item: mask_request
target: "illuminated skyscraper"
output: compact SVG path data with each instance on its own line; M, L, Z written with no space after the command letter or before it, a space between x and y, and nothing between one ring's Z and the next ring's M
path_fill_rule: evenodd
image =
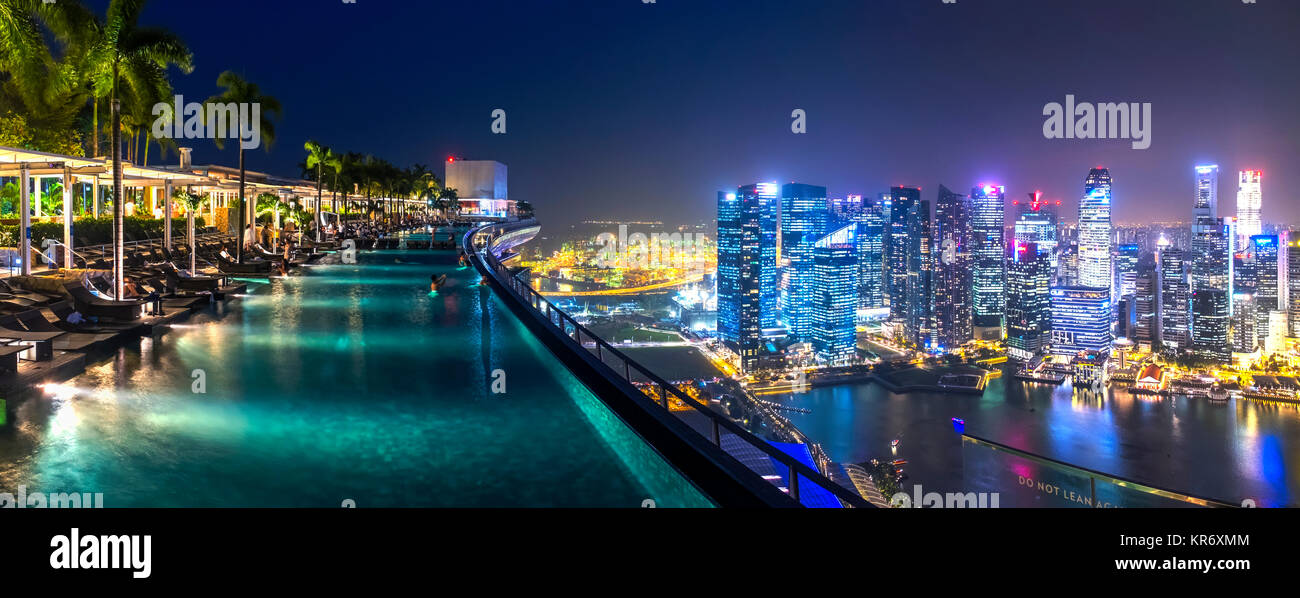
M861 208L853 219L858 225L859 294L859 308L875 309L885 307L882 284L885 219L882 201L872 201L862 198Z
M1222 362L1229 362L1231 355L1229 344L1229 324L1230 314L1229 297L1226 290L1214 289L1202 289L1191 291L1191 331L1193 352L1202 357Z
M1123 297L1135 294L1140 252L1140 245L1133 243L1117 244L1115 254L1115 286L1118 296Z
M933 292L933 308L931 316L935 345L945 349L955 348L972 338L971 218L971 202L965 195L955 193L941 185L936 203L932 248L934 269L931 280Z
M1189 334L1193 350L1203 357L1223 361L1230 358L1228 347L1233 291L1231 281L1233 246L1232 234L1224 219L1217 216L1217 194L1218 166L1210 165L1195 167L1195 178L1190 260L1188 266L1190 298Z
M904 323L904 332L907 340L919 348L928 349L933 347L931 320L932 287L931 283L933 264L930 248L932 243L929 201L921 200L910 205L906 215L907 230L907 252L906 304Z
M1050 287L1049 281L1051 269L1047 254L1040 250L1036 244L1018 241L1014 243L1011 260L1008 265L1006 317L1007 333L1006 343L1011 357L1023 360L1031 359L1045 348L1050 340L1052 324Z
M1160 322L1158 316L1158 308L1159 288L1158 283L1159 275L1155 269L1148 266L1140 270L1136 283L1135 302L1136 329L1133 341L1148 348L1152 346L1153 342L1159 339Z
M1290 336L1300 337L1300 240L1292 240L1286 244L1286 257L1284 261L1287 269L1287 279L1288 299L1286 303L1286 309L1288 316Z
M1090 170L1084 184L1084 194L1079 207L1078 257L1079 265L1078 286L1111 289L1113 282L1111 256L1111 211L1112 189L1110 172L1104 168L1095 168Z
M1279 298L1281 274L1279 243L1277 235L1256 235L1249 238L1250 254L1254 257L1255 274L1256 332L1258 344L1263 345L1270 330L1269 320L1271 312L1279 310Z
M783 272L780 276L779 306L781 317L791 333L803 341L811 337L812 326L811 302L812 288L812 253L814 243L825 234L828 218L826 187L789 183L781 187L780 240L781 247L780 258Z
M717 326L719 338L733 348L740 357L742 371L752 371L757 368L761 330L760 278L761 274L761 214L763 207L753 186L740 188L736 193L718 192L717 292L718 304Z
M908 240L909 232L908 215L921 200L919 188L899 187L891 187L889 194L889 218L887 222L888 231L885 243L884 257L886 262L884 268L885 283L888 289L890 304L890 319L904 323L907 318L907 300L908 252L912 245Z
M974 335L980 339L1000 339L1003 334L1005 307L1005 270L1006 258L1004 238L1004 211L1005 189L1002 185L985 184L972 189L970 197L972 216L973 315Z
M778 311L777 307L779 266L778 261L778 215L779 207L778 188L776 183L759 183L738 189L743 194L754 196L760 207L759 221L760 229L760 272L759 276L760 294L760 328L775 328L778 324Z
M1243 240L1262 233L1261 211L1262 203L1262 171L1256 170L1245 170L1239 172L1239 185L1237 195L1238 236Z
M1168 241L1162 238L1158 246L1157 259L1160 278L1159 312L1161 325L1160 340L1163 348L1179 350L1190 348L1189 324L1190 294L1187 282L1187 273L1183 253L1170 247Z
M1042 192L1029 193L1029 202L1013 201L1012 206L1017 209L1017 217L1014 226L1014 241L1021 243L1034 243L1047 258L1050 265L1050 276L1054 282L1057 275L1058 265L1058 209L1061 203L1059 200L1052 202L1042 198Z
M1054 287L1050 289L1051 301L1051 321L1052 327L1051 342L1053 354L1073 356L1081 351L1096 351L1109 356L1113 340L1110 322L1112 312L1109 289L1105 287Z
M1219 171L1218 165L1197 165L1195 169L1195 192L1193 216L1194 220L1201 217L1212 218L1217 218L1217 194Z
M1233 295L1233 304L1230 333L1230 342L1232 351L1244 353L1249 353L1254 351L1257 344L1257 335L1255 331L1256 314L1257 312L1254 301L1254 296L1250 293L1238 292Z
M813 268L811 302L811 339L818 359L830 365L843 365L852 363L856 354L856 317L858 277L856 223L851 223L815 241L813 247Z

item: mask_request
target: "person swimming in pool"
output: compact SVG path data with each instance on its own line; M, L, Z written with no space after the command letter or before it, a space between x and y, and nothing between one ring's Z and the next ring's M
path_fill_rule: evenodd
M448 277L445 274L440 276L435 274L436 275L431 275L431 284L430 288L431 292L436 292L442 287Z

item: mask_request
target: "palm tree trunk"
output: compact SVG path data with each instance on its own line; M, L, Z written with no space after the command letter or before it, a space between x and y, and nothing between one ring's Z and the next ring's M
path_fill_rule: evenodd
M245 230L245 213L247 209L245 198L245 159L244 150L241 143L239 150L240 188L239 189L239 211L237 253L237 259L238 263L243 263L243 256L242 247L244 240Z
M113 236L114 252L113 274L115 299L121 300L124 295L124 210L123 177L121 159L120 102L116 96L117 66L115 61L113 79L114 83L111 102L112 119L113 123L112 130L113 186L114 191L113 204L114 232Z
M93 145L91 158L97 158L100 154L98 131L98 98L92 95L92 133Z
M322 165L318 163L317 178L317 189L318 193L317 197L315 213L315 241L319 243L322 240L320 234L321 222L322 182Z

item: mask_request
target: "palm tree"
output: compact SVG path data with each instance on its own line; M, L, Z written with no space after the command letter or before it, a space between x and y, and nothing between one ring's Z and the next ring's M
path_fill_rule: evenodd
M275 97L263 95L258 86L245 80L233 71L225 71L217 78L217 84L226 90L220 94L210 98L204 103L229 103L244 105L260 104L260 122L250 124L258 129L264 146L268 151L275 138L275 129L270 119L272 115L278 118L282 111L280 103ZM240 216L238 221L239 235L243 235L245 224L245 184L246 176L244 143L239 142L239 158L240 180L239 194ZM237 261L243 263L242 238L237 244ZM214 140L219 149L224 147L224 140L218 137ZM239 122L236 131L242 131L244 123ZM239 118L244 118L242 109Z
M448 211L454 214L459 214L460 205L458 197L458 191L453 188L444 187L439 197L440 201L440 208L444 210L444 217Z
M334 171L332 190L332 211L338 214L337 199L337 195L339 188L339 176L344 167L344 161L342 156L332 154L325 160L325 166L332 168Z
M46 43L47 35L67 45L93 22L92 14L79 4L70 2L56 3L38 0L0 0L0 108L0 113L14 111L32 135L25 143L11 142L15 145L28 145L36 149L80 155L83 151L76 121L84 101L85 88L80 83L84 78L72 48L65 49L62 61L55 61Z
M167 67L174 64L186 72L193 71L192 55L178 37L162 29L138 26L138 19L146 0L111 0L104 23L102 39L89 51L88 64L101 66L93 76L100 77L107 73L111 84L110 99L112 126L113 198L122 198L121 132L122 122L121 102L119 95L124 86L138 100L145 100L159 88L159 80L165 81ZM122 297L124 290L123 256L124 252L123 201L114 201L114 263L113 274L116 297Z
M39 102L53 60L42 33L39 18L43 11L48 11L50 6L38 0L0 0L0 71L10 74L20 97L30 106Z
M314 141L307 141L303 148L309 153L304 164L308 169L315 167L315 176L317 189L316 210L318 218L321 210L322 190L323 179L322 174L323 169L332 160L337 159L331 150ZM315 241L320 242L320 228L319 223L315 228Z

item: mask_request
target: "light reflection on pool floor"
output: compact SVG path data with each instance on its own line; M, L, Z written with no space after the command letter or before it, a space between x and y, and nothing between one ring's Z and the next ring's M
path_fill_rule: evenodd
M104 492L105 506L337 506L346 498L361 506L592 506L639 507L646 498L661 506L696 506L708 502L619 421L541 346L486 287L475 287L476 273L457 269L455 252L362 252L362 265L317 266L301 276L253 284L248 297L196 315L159 339L126 348L45 397L22 402L8 428L0 429L0 492L13 492L19 484L45 492ZM448 286L430 298L427 284L432 274L448 274ZM490 394L489 386L495 369L506 373L506 394ZM202 370L206 393L195 394L195 370Z

